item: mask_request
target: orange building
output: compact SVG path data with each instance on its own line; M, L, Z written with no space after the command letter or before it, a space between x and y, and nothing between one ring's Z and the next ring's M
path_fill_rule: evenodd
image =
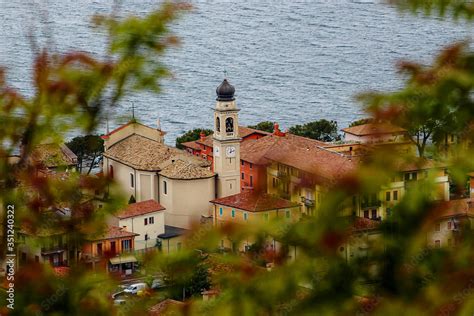
M265 137L272 134L267 132L262 131L242 126L239 126L239 137L241 138L241 190L250 189L263 189L264 191L265 180L262 180L266 173L265 168L257 167L258 161L253 158L252 151L253 149L251 144L248 149L244 149L244 146L248 143ZM182 144L188 152L196 156L199 156L206 159L212 163L213 159L213 134L206 136L202 132L199 140L182 143ZM249 158L242 158L244 156Z
M103 234L89 239L90 240L83 245L82 254L82 260L94 269L98 266L104 269L108 272L114 272L130 274L135 270L134 266L137 260L132 254L134 250L135 237L139 235L138 234L127 231L123 228L115 226L108 226Z

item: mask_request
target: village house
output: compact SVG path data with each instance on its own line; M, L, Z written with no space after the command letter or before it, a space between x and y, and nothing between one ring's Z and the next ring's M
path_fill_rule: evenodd
M83 245L81 256L81 260L93 270L98 269L103 269L104 271L129 275L135 272L137 259L133 254L135 247L135 237L139 235L128 231L121 227L113 226L107 226L104 232L94 237L92 236L87 238L87 240Z
M453 247L460 243L461 241L463 231L468 230L472 230L474 227L474 200L470 198L460 199L441 202L437 207L438 213L432 225L432 229L428 234L427 242L429 246L436 248L445 247Z
M149 248L155 248L157 244L157 237L165 232L165 225L164 212L165 208L156 201L152 199L143 201L130 204L124 209L109 218L108 223L113 226L120 227L130 232L138 234L135 238L135 250L143 250Z
M269 222L276 219L280 219L289 223L298 221L301 217L300 205L272 195L264 193L252 191L247 191L239 194L228 196L210 201L213 205L213 218L215 227L220 227L228 223L233 223L239 225L256 225ZM244 251L254 243L254 240L247 240L241 244L237 245L225 238L221 240L220 248ZM269 246L276 250L277 248L276 241L273 239L269 241Z

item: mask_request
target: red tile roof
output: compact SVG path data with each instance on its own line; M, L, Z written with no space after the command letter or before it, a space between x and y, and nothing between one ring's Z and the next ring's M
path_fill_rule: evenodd
M254 212L258 212L278 209L299 207L298 203L294 203L289 201L269 194L252 191L247 191L237 194L222 198L216 199L211 201L211 203L216 204L232 207L247 211Z
M91 237L87 240L93 241L111 239L133 237L140 235L138 234L127 231L123 228L115 226L107 226L106 230L101 234L95 237Z
M453 200L441 202L437 209L438 210L437 218L454 217L465 216L474 217L474 199L470 198L463 199Z
M162 211L166 209L160 204L156 201L152 199L150 199L150 200L138 202L137 203L129 204L125 209L120 211L116 216L120 219L124 219L128 218L142 215L154 212Z
M53 271L57 277L63 277L68 276L68 275L70 271L70 267L67 267L64 266L60 267L53 267Z
M406 129L399 127L389 123L368 123L360 125L346 128L342 129L343 132L354 135L359 136L375 135L386 134L403 134L407 132Z

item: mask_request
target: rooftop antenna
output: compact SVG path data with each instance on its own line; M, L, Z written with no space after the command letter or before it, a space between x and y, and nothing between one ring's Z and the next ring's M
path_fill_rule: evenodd
M108 135L110 131L109 130L109 117L107 112L106 119L106 134Z
M135 117L134 108L134 103L132 100L131 104L132 102L132 118L134 121Z
M224 79L227 79L227 70L224 69Z

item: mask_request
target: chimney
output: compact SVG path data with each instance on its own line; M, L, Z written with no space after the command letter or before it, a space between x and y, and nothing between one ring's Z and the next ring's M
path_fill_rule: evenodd
M274 126L273 135L278 136L285 136L285 133L281 132L280 128L279 130L279 125L276 121L274 124Z
M157 130L161 131L161 123L159 117L156 122L157 126Z
M201 130L200 135L200 141L203 142L205 140L206 136L203 130L202 132Z

